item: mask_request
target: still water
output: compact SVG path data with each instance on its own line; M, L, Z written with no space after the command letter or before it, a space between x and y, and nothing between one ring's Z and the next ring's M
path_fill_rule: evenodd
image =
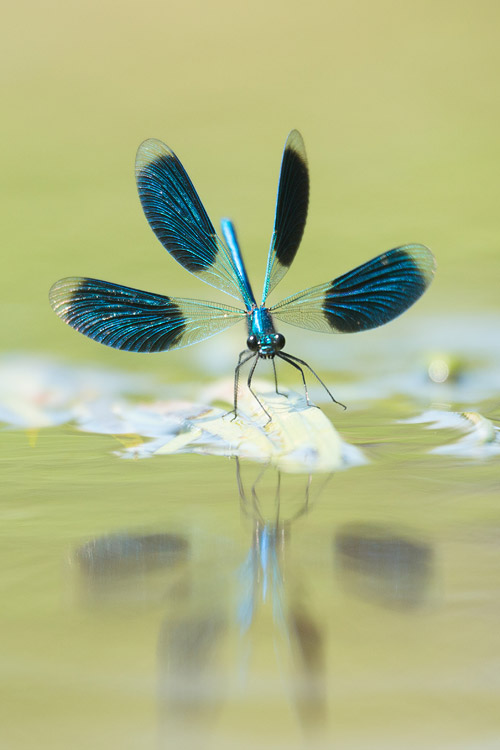
M480 340L451 319L436 341L431 325L418 336L378 337L374 349L339 350L350 371L327 372L319 350L309 357L349 408L345 413L325 401L320 389L310 389L323 411L303 409L299 419L318 418L306 464L294 472L257 451L266 449L246 427L243 440L225 447L214 431L179 442L178 416L198 416L210 402L223 406L226 384L201 388L195 377L171 387L144 378L23 355L4 358L0 367L0 417L2 421L1 586L2 713L0 747L5 748L319 748L500 748L500 511L498 354L492 346L499 322L488 318ZM335 447L336 467L315 465L314 435L321 433Z

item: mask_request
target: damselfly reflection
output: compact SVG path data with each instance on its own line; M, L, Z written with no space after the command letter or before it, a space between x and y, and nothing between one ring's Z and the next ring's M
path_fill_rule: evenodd
M283 627L286 617L284 599L285 594L282 571L285 559L285 552L290 536L291 526L300 518L309 512L311 505L311 490L313 479L311 474L300 477L287 478L287 487L284 491L282 476L280 472L267 467L260 469L252 483L242 481L242 463L236 459L238 489L242 514L252 523L252 545L241 571L243 586L238 618L243 631L249 627L258 608L259 601L264 602L269 598L272 602L274 619ZM316 484L314 494L316 499L320 494L333 474L329 474ZM264 485L264 480L268 468L270 469L269 481Z
M238 620L242 635L248 634L260 613L271 607L273 621L283 636L281 646L285 655L292 658L279 659L282 665L291 661L289 684L297 713L304 728L317 730L322 727L326 716L326 674L323 625L319 613L314 611L301 556L293 548L291 541L292 525L311 510L312 499L317 500L332 474L315 483L313 494L313 476L294 478L290 487L283 481L279 472L272 471L271 481L262 486L266 469L262 469L247 491L242 478L241 464L237 460L237 477L242 513L252 523L252 544L239 573L240 590L238 612ZM279 639L275 638L275 648L278 648Z
M139 195L146 218L160 242L183 267L207 283L243 303L244 309L213 302L164 296L92 278L70 277L56 282L50 292L50 300L55 313L79 332L107 346L134 352L162 352L198 343L242 320L247 324L247 348L240 353L234 378L234 415L237 411L239 373L244 364L251 362L246 384L270 420L270 416L252 388L253 375L260 359L271 359L277 392L275 357L280 358L300 372L308 405L309 399L304 367L308 369L324 387L333 402L338 403L323 381L305 361L285 351L285 337L275 329L274 319L310 330L329 333L353 333L381 326L401 314L419 298L431 282L435 269L435 260L429 248L419 244L409 244L385 252L344 275L294 294L271 307L267 305L268 295L284 276L295 258L305 227L309 197L309 173L304 143L298 131L294 130L287 136L281 164L274 224L260 305L256 301L246 270L233 223L228 218L221 221L222 240L217 234L189 177L175 154L159 140L149 138L139 147L136 162L136 177Z

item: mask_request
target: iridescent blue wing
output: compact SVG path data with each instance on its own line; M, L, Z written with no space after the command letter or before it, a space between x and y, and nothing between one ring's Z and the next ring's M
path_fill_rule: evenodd
M170 254L187 270L212 286L225 292L249 305L247 290L241 284L228 248L218 236L187 173L176 155L161 141L149 138L139 146L136 159L136 178L139 195L146 218L157 237Z
M136 352L161 352L190 345L205 339L229 327L247 315L242 310L212 302L168 297L90 278L61 278L50 290L50 302L57 315L77 331L103 344L118 349Z
M318 331L334 333L349 333L366 330L380 326L397 317L412 305L423 293L432 281L436 266L435 258L429 249L420 244L412 244L393 249L376 257L368 262L330 282L304 290L280 302L270 309L273 316L292 325Z
M282 159L278 190L273 233L268 258L263 293L262 304L264 305L268 295L283 277L293 262L304 232L307 215L309 195L309 175L305 147L300 133L296 130L292 130L288 136L285 145Z

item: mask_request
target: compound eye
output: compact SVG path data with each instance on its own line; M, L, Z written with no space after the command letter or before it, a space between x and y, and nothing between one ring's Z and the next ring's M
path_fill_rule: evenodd
M278 333L274 335L274 344L276 349L279 350L283 349L285 345L285 338L282 334Z
M257 336L253 335L250 335L247 340L247 345L248 349L252 351L256 351L258 348L258 340Z

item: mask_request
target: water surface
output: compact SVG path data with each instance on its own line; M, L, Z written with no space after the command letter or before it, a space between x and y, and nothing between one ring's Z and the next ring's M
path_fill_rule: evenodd
M437 351L417 338L380 338L370 373L352 358L353 378L326 373L349 406L346 413L322 400L322 407L346 443L358 448L366 462L333 472L287 474L261 463L209 455L177 454L123 461L131 447L148 443L147 435L121 433L108 419L111 403L115 417L167 396L204 399L196 380L181 386L45 360L5 358L2 364L2 580L2 740L5 747L73 748L238 747L446 748L497 747L500 730L498 715L500 632L500 526L496 382L497 356L487 335L466 350L448 334L449 349ZM449 374L443 383L432 382L428 367L437 361L447 363ZM388 373L386 346L394 353Z

